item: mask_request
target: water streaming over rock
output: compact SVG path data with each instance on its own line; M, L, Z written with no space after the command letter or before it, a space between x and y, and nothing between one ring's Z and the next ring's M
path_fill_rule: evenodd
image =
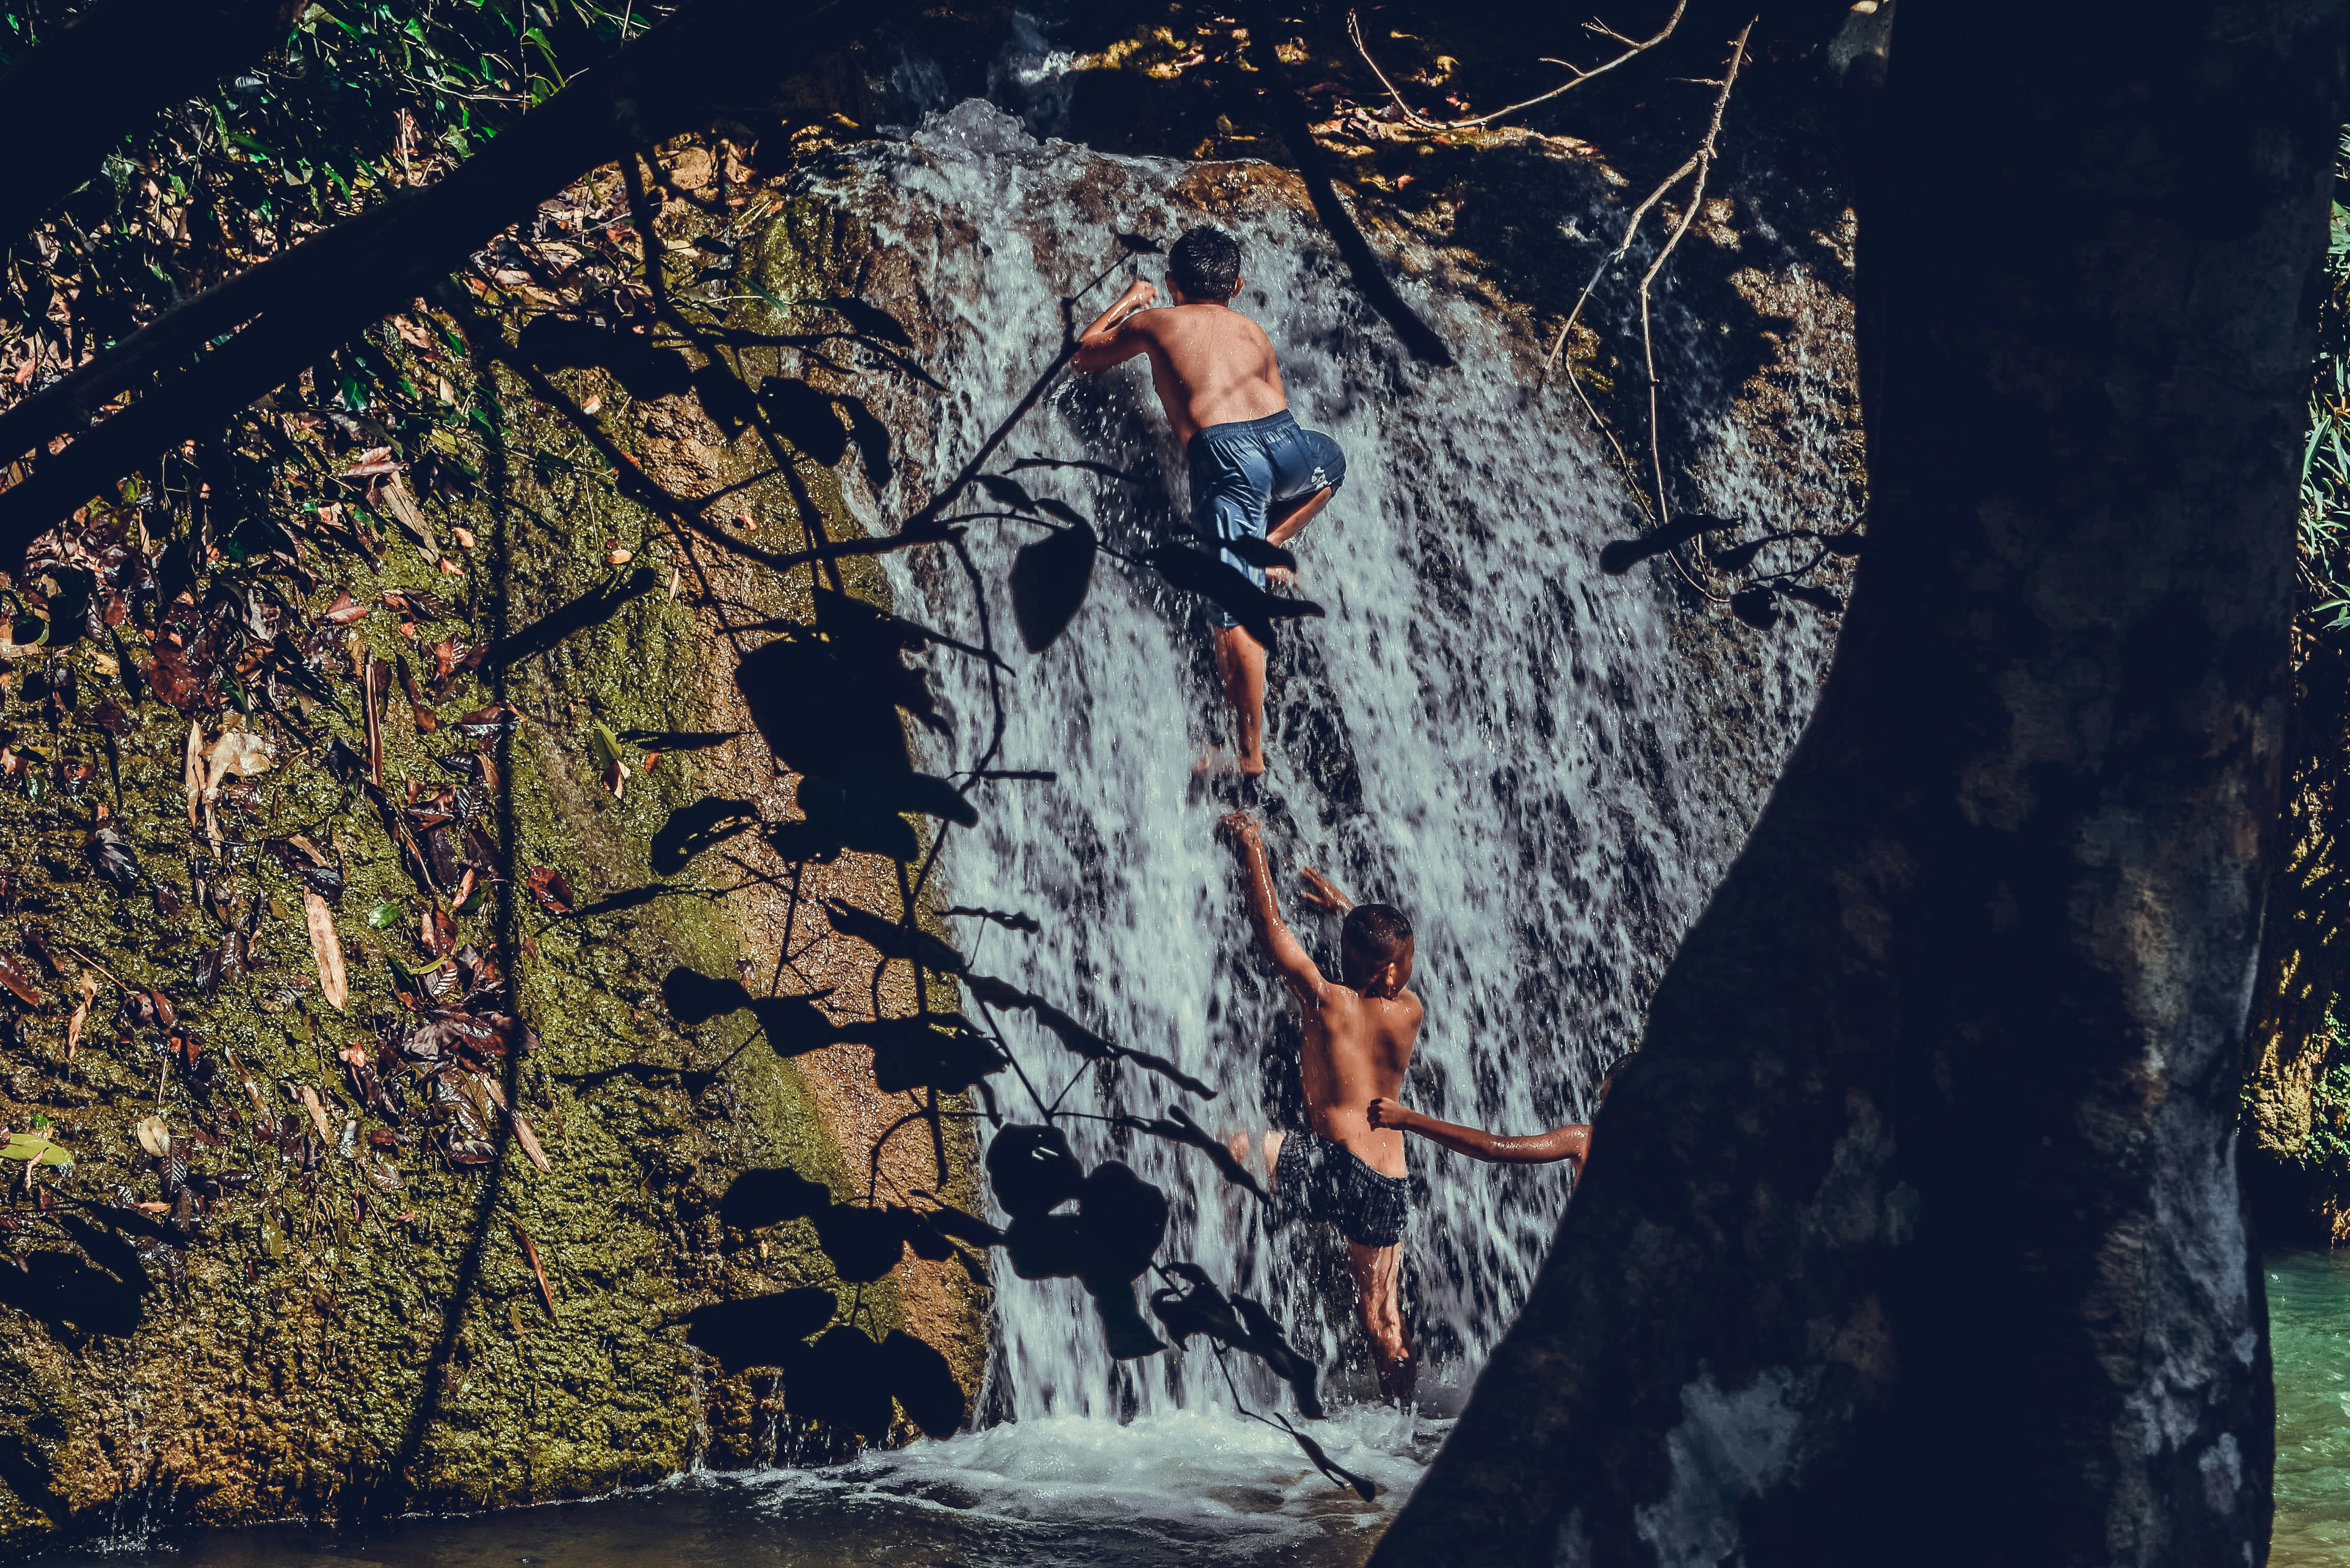
M1474 290L1429 263L1402 286L1459 355L1457 370L1416 366L1362 304L1293 181L1266 168L1123 159L1030 137L1018 121L974 100L854 155L814 190L871 228L868 291L925 324L925 365L944 385L889 409L915 473L951 472L1007 414L1063 343L1063 300L1119 258L1121 231L1168 242L1191 222L1220 221L1240 237L1246 281L1238 302L1274 339L1294 411L1346 448L1347 484L1299 542L1303 591L1329 614L1285 627L1272 666L1266 815L1284 910L1313 948L1332 947L1336 929L1295 901L1300 862L1411 914L1429 1019L1406 1096L1443 1117L1523 1132L1585 1116L1604 1064L1637 1042L1645 1002L1679 937L1723 871L1809 705L1827 638L1804 617L1728 657L1707 640L1753 635L1700 623L1648 569L1610 579L1596 567L1601 545L1642 525L1568 393L1535 389L1538 352ZM1086 607L1058 644L1034 659L1018 649L1003 585L1013 551L1037 529L1007 522L972 528L993 622L1016 668L999 767L1057 769L1058 781L988 786L981 827L954 839L942 867L950 903L1034 911L1045 924L1035 937L962 920L956 930L978 969L1036 990L1111 1038L1167 1054L1221 1090L1191 1111L1213 1131L1263 1128L1295 1079L1289 1010L1253 957L1233 866L1191 769L1222 732L1200 602L1106 556ZM1523 1299L1569 1194L1565 1169L1488 1168L1415 1144L1406 1293L1432 1384L1467 1382ZM1070 1131L1084 1158L1122 1157L1171 1195L1171 1251L1271 1302L1299 1341L1334 1367L1358 1346L1347 1282L1327 1241L1265 1232L1254 1207L1198 1157L1080 1121ZM1114 1364L1084 1293L1072 1282L1023 1282L1002 1270L991 1409L1018 1418L1162 1417L1230 1399L1204 1351ZM1056 382L1003 451L1107 463L1130 475L1024 471L1021 480L1087 514L1118 548L1188 539L1180 459L1139 362ZM1785 453L1721 438L1702 455L1699 482L1774 527L1805 520L1770 512ZM956 736L929 754L939 772L967 764L984 743L991 710L980 666L945 654L931 662ZM942 560L891 557L904 609L964 639L978 629L969 583ZM1159 1111L1171 1091L1128 1067L1109 1096L1094 1081L1068 1092L1071 1109ZM1004 1021L1028 1076L1052 1095L1076 1064L1023 1015ZM1127 265L1073 306L1080 327L1136 272ZM903 516L920 495L888 488L867 499L877 517ZM1274 1405L1271 1383L1251 1375L1250 1398Z

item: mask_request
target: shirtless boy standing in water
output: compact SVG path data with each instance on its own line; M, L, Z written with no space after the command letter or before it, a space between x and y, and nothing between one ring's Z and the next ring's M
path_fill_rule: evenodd
M1367 1113L1375 1097L1392 1101L1401 1085L1423 1019L1422 1002L1407 988L1414 958L1413 932L1402 912L1383 903L1356 906L1328 880L1305 869L1309 905L1346 912L1341 941L1342 982L1327 980L1280 918L1257 821L1238 811L1222 819L1241 851L1248 884L1247 908L1260 942L1303 1011L1302 1086L1311 1131L1264 1134L1263 1158L1271 1179L1275 1223L1296 1218L1336 1224L1346 1240L1360 1315L1386 1398L1409 1400L1417 1372L1404 1332L1399 1299L1400 1241L1408 1211L1405 1150L1401 1133L1375 1127ZM1252 1152L1245 1134L1236 1134L1233 1153L1246 1164Z
M1284 545L1324 507L1346 476L1344 455L1330 437L1301 429L1289 412L1274 348L1262 327L1230 306L1243 282L1237 242L1219 228L1200 225L1183 234L1170 252L1168 272L1172 307L1150 310L1158 291L1139 279L1082 334L1073 364L1080 371L1100 371L1145 353L1150 359L1154 385L1178 440L1185 445L1193 521L1201 534L1226 542L1246 535ZM1263 722L1266 649L1220 607L1214 615L1218 672L1235 718L1235 769L1248 777L1263 773ZM1225 548L1220 557L1263 588L1267 573Z

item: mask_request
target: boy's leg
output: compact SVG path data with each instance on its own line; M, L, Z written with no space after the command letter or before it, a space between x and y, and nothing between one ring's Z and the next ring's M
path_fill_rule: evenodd
M1236 626L1219 628L1215 634L1215 655L1219 675L1234 718L1236 770L1244 776L1261 775L1266 768L1263 746L1265 649L1246 628Z
M1372 1352L1382 1396L1391 1401L1409 1402L1415 1387L1417 1368L1406 1339L1399 1302L1400 1243L1375 1249L1349 1240L1347 1243L1349 1263L1357 1292L1358 1314Z
M1274 504L1269 511L1266 538L1270 544L1284 545L1325 507L1336 493L1336 486L1325 486L1304 495Z

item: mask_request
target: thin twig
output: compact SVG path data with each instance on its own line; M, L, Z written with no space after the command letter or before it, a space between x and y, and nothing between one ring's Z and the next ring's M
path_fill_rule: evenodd
M1752 18L1737 36L1705 132L1697 149L1642 201L1627 221L1620 241L1597 264L1555 337L1542 370L1545 378L1556 364L1575 325L1607 271L1627 256L1647 218L1685 179L1692 183L1681 214L1638 285L1649 410L1650 444L1655 489L1651 517L1653 525L1662 525L1668 515L1661 462L1659 385L1655 369L1651 319L1652 285L1702 206L1708 175L1718 152L1719 134L1753 23ZM1575 374L1573 357L1567 357L1566 376L1593 422L1607 439L1625 472L1632 472L1630 460L1607 421L1601 418ZM1718 604L1728 601L1697 580L1674 551L1667 552L1691 587ZM1636 494L1643 487L1635 480Z
M1369 52L1363 36L1357 14L1350 8L1347 29L1359 55L1373 71L1407 122L1420 130L1438 131L1477 129L1492 124L1503 118L1551 100L1660 45L1672 34L1685 12L1688 0L1679 0L1661 30L1646 41L1635 41L1595 20L1584 24L1587 31L1627 47L1624 53L1586 72L1565 60L1543 56L1542 63L1560 66L1573 73L1570 80L1554 89L1484 115L1441 121L1430 119L1411 109Z

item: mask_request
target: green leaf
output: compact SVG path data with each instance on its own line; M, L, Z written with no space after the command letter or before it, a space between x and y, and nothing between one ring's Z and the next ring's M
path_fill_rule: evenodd
M367 922L370 928L380 930L392 929L400 919L403 912L397 904L387 901L380 904L368 913Z

